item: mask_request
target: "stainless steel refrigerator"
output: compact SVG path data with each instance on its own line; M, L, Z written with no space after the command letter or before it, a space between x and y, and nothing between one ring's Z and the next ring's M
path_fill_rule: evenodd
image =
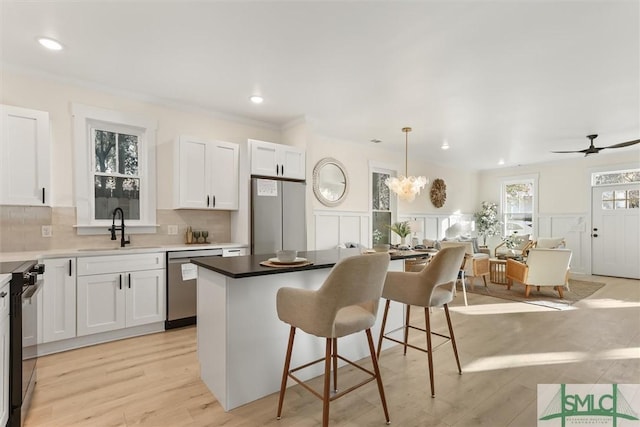
M306 251L306 221L305 208L306 186L305 182L298 182L273 179L252 178L251 217L251 248L252 254L272 254L281 249Z

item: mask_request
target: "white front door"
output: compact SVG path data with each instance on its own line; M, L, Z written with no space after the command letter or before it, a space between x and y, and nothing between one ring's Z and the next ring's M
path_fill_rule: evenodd
M638 195L640 191L640 184L619 184L595 187L592 188L592 274L640 279L640 207L638 203Z

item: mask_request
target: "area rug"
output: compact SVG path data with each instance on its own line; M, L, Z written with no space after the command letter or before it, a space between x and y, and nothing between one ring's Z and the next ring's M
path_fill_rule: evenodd
M517 301L562 310L570 308L576 302L591 295L604 286L606 283L569 279L569 290L564 289L563 298L559 298L558 292L551 287L541 287L539 292L534 286L531 290L529 297L525 297L525 286L521 284L514 284L509 291L506 286L487 281L487 286L486 288L481 280L476 279L474 289L467 283L467 292L478 294L514 301Z

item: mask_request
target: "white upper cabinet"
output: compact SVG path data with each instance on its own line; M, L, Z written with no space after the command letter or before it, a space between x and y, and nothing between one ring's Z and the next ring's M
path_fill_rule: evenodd
M251 157L251 174L254 175L295 179L305 180L305 151L295 147L256 140L249 140Z
M220 141L205 141L189 137L181 136L176 145L174 162L175 166L174 195L176 208L201 209L238 210L239 145Z
M0 104L0 204L36 206L50 206L50 128L48 112L34 110Z

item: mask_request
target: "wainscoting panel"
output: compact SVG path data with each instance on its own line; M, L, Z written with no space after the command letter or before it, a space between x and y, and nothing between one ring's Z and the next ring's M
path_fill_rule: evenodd
M587 226L587 214L572 214L568 215L539 215L538 237L564 237L568 249L572 250L571 272L579 274L589 274L591 270L589 263L589 253L590 237Z
M370 214L366 212L334 211L315 210L314 214L315 230L315 250L331 249L348 242L360 244L367 247L371 247ZM589 258L590 248L590 238L587 223L588 218L587 214L556 214L552 215L539 215L538 220L538 236L545 237L564 237L567 243L567 248L573 251L571 266L571 272L578 274L589 274L591 270ZM454 224L459 223L464 234L475 235L473 214L449 215L415 214L398 216L398 221L414 221L418 228L415 234L421 243L424 238L435 239L442 239L445 235L445 231ZM500 238L494 238L495 245L500 242Z
M445 231L454 224L460 223L463 234L473 234L473 215L444 215L422 214L411 214L399 216L399 221L408 221L413 222L419 226L418 230L416 234L420 242L424 239L438 240L445 237ZM412 231L412 236L415 234Z
M359 212L315 210L314 214L315 238L315 246L314 250L321 250L334 248L341 244L350 243L360 244L367 247L371 247L370 238L370 218L369 213Z

